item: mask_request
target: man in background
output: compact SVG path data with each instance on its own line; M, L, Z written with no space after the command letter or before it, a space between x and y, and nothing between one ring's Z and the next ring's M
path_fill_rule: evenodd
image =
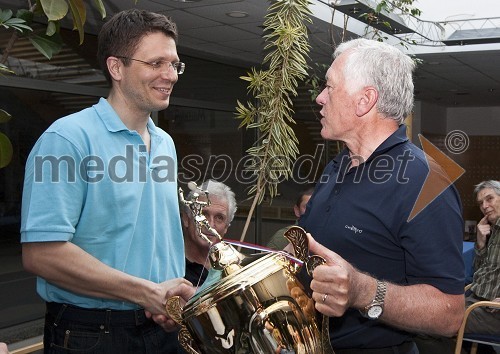
M194 217L189 207L185 205L180 205L181 221L185 244L186 264L186 274L185 278L195 285L201 285L205 280L210 264L207 258L210 244L199 235L194 221ZM237 210L235 195L231 188L220 182L213 180L207 180L201 184L200 189L209 193L210 205L203 207L202 212L211 227L217 231L221 238L225 236ZM217 240L215 236L211 235L204 227L201 231L213 242ZM200 194L199 201L207 202L206 196L198 191L195 191ZM192 190L188 195L188 199L196 192Z
M484 300L500 302L500 182L496 180L489 180L479 183L474 190L474 198L477 202L481 211L484 216L479 222L477 226L475 248L474 271L473 280L470 289L471 294L466 297L466 307L468 307L476 302ZM468 317L465 329L465 333L476 333L500 335L500 311L498 310L480 307L473 310Z
M200 236L194 220L194 216L189 206L182 203L180 205L180 212L184 241L186 269L185 279L191 282L197 288L201 286L207 278L208 272L211 267L208 257L210 245L207 241ZM198 201L207 202L207 198L202 191L207 191L209 195L210 204L202 208L202 213L208 222L211 228L215 229L222 239L225 236L237 210L235 195L228 186L220 182L213 180L207 180L200 185L198 190L191 190L185 199L190 201L195 192L199 194ZM164 354L185 353L177 340L173 340ZM214 243L217 239L215 236L211 235L205 227L200 230Z
M301 190L297 196L296 201L293 207L294 213L296 217L297 221L305 212L307 204L315 188L310 186ZM285 231L291 226L286 226L286 227L279 229L271 238L267 245L267 247L277 250L283 250L287 246L289 242L284 236ZM296 222L294 225L298 224Z

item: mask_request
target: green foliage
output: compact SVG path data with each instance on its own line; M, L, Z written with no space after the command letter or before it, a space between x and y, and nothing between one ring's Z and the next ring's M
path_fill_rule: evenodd
M39 0L39 3L42 7L43 11L47 17L48 21L56 21L60 20L64 18L68 12L68 8L69 8L68 4L66 0Z
M421 10L415 7L413 4L415 0L392 0L394 1L381 0L375 10L376 13L381 13L379 12L385 11L389 13L393 13L405 15L411 15L417 17L421 15Z
M45 35L32 35L28 37L28 38L35 48L46 57L50 59L61 50L62 46L62 40L57 32L51 36Z
M8 137L4 134L0 132L0 169L7 166L10 162L12 160L13 152L13 147Z
M365 32L363 36L382 42L388 40L388 34L370 26L371 22L380 24L378 15L381 13L393 13L404 17L409 15L417 17L421 15L421 11L412 4L416 1L414 0L380 0L373 11L365 13L359 15L359 17L364 19L368 24L365 28ZM324 76L329 65L320 64L316 64L316 68L312 68L306 83L312 87L309 90L313 102L320 92ZM401 38L399 44L407 49L409 44L415 44L414 40L409 41ZM393 31L389 22L385 21L380 23L387 28L389 32ZM344 20L344 31L346 31L348 21ZM335 43L330 43L333 52L336 45ZM414 61L418 64L422 61L414 57ZM333 17L332 15L331 26L333 26Z
M20 9L14 17L11 10L0 10L0 26L17 31L19 35L26 36L39 52L43 54L49 60L62 49L62 42L59 34L60 22L70 14L73 21L73 29L78 30L80 43L83 43L84 37L84 27L86 20L86 0L38 0L31 6L31 1L27 1L27 9ZM32 33L32 24L35 17L44 17L48 20L45 34L41 35ZM103 0L92 0L103 19L106 15ZM7 56L10 49L6 48ZM0 71L5 71L1 67ZM3 60L6 60L5 54Z
M258 177L256 184L249 189L249 194L254 195L254 204L249 214L250 218L256 203L261 203L267 193L272 199L277 193L278 183L290 177L292 164L298 153L298 142L291 124L295 123L293 116L292 96L297 96L297 84L307 76L307 58L310 48L308 41L306 22L310 22L309 2L305 0L279 0L272 3L269 8L264 22L265 32L265 49L267 53L263 61L263 65L269 67L265 70L252 68L251 72L240 78L248 82L248 89L258 103L254 104L249 102L245 105L238 101L236 117L241 120L240 127L259 130L258 141L246 152L253 157L252 161L246 168Z
M0 75L3 75L1 74L6 73L13 74L14 72L8 68L8 67L3 64L0 63Z
M0 9L0 28L7 30L13 30L11 38L6 48L3 49L3 53L0 64L0 75L5 73L14 74L4 63L5 63L16 40L19 36L23 36L27 37L34 47L49 60L62 49L62 41L59 33L60 25L60 21L66 17L70 11L73 20L74 28L79 32L80 44L84 41L84 25L86 21L86 9L85 0L37 0L32 7L31 1L27 0L27 9L18 10L15 17L10 9ZM13 148L9 138L4 134L0 132L0 168L7 166L11 161L13 152ZM45 33L41 35L33 33L32 26L33 21L36 16L45 17L48 21L47 27ZM107 15L102 0L93 0L94 6L96 7L103 18ZM0 109L0 123L4 123L11 119L11 115L7 112Z
M8 9L4 10L0 9L0 26L5 27L3 28L7 29L11 28L18 31L22 33L25 30L31 31L33 29L27 25L25 20L21 18L15 17L13 17L13 13L12 11Z
M381 24L386 27L390 33L393 29L390 23L386 21L380 22L379 23L380 13L392 13L401 16L407 16L411 15L416 17L421 15L421 11L412 4L416 1L414 0L380 0L373 12L372 11L360 15L368 24L373 23ZM388 36L383 32L375 28L373 28L368 25L365 29L365 37L371 37L371 38L381 42L388 40ZM400 45L407 47L407 44L412 44L401 38Z
M314 101L321 91L325 82L325 78L329 65L322 63L316 63L310 68L311 72L305 81L305 84L309 86L308 92L310 93L311 101Z
M13 117L10 114L2 109L0 109L0 123L5 123L9 121Z
M86 6L84 0L37 0L37 6L40 6L43 11L43 13L49 21L49 27L51 22L56 22L61 20L67 16L70 11L73 21L73 28L79 32L80 44L83 43L84 37L84 25L86 21ZM98 10L103 19L106 15L106 13L102 0L94 0L94 5ZM50 36L50 33L54 32L54 26L48 28L46 34Z
M13 148L9 138L4 134L0 132L0 169L6 166L10 163L13 153ZM11 115L7 112L1 109L0 110L0 123L6 123L11 119Z

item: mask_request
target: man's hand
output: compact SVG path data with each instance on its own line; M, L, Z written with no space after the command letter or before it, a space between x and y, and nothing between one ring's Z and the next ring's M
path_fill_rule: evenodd
M376 289L376 281L369 276L356 270L353 266L337 254L315 241L312 236L308 234L310 252L322 257L326 260L326 264L317 266L313 273L313 279L310 286L313 291L312 296L316 303L315 306L318 311L328 316L333 316L337 317L342 316L349 307L361 308L369 304L375 295Z
M491 227L489 223L488 222L487 216L484 216L478 224L477 226L476 239L476 244L478 249L483 249L485 246L488 238L491 232Z
M178 328L178 324L168 316L165 308L167 299L179 295L184 304L194 295L195 289L190 282L182 278L176 278L159 284L161 291L161 296L155 304L155 306L145 307L145 312L147 317L152 319L166 331L169 332L173 331Z

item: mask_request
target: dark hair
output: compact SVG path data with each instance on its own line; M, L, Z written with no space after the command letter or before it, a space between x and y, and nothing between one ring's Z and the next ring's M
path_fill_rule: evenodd
M106 62L108 57L115 56L131 57L135 53L138 43L145 35L155 32L162 32L167 36L172 38L177 42L178 37L177 26L169 17L148 11L135 9L128 9L120 12L111 17L103 26L98 36L98 44L97 59L107 81L111 84L111 79ZM124 61L125 66L129 64L125 59Z
M310 196L313 194L314 190L314 185L309 186L305 187L298 193L295 205L298 207L300 207L300 205L302 202L304 196Z

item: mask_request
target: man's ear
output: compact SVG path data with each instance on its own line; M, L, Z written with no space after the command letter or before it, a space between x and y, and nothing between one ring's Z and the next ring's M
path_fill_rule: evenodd
M368 86L363 89L359 94L358 99L356 105L356 115L359 117L364 116L374 108L378 100L378 91L374 87Z
M121 80L123 64L118 58L110 56L106 60L106 64L109 72L112 79L117 81Z

